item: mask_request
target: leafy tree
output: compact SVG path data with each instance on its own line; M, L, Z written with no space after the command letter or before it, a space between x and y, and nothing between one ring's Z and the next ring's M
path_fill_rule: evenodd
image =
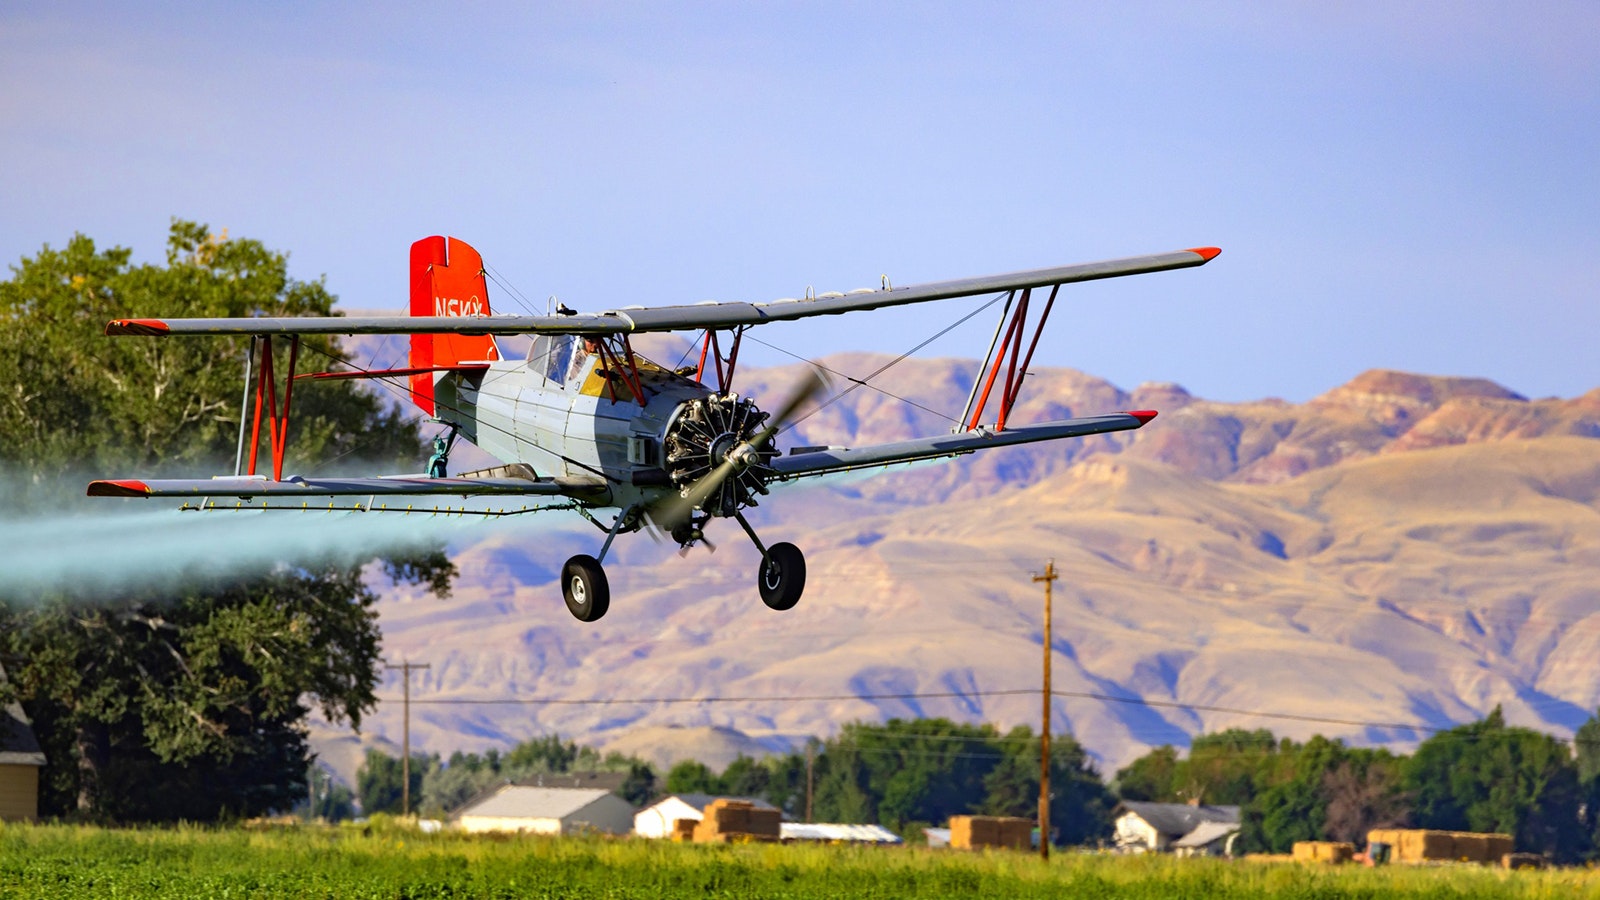
M378 813L401 814L406 780L402 760L375 749L368 749L363 764L357 772L357 795L363 812L369 816ZM413 753L409 770L410 791L414 813L418 809L416 805L423 795L423 783L425 776L430 770L438 767L438 757Z
M1176 799L1174 782L1180 763L1177 750L1172 745L1164 745L1148 752L1117 772L1115 779L1116 792L1122 800L1168 802Z
M1566 744L1530 729L1507 726L1499 706L1486 719L1436 734L1420 744L1405 769L1405 785L1414 795L1415 822L1420 827L1514 834L1519 850L1549 853L1559 860L1576 860L1589 848L1580 821L1581 795L1576 764Z
M614 752L602 755L593 748L562 740L557 734L525 740L504 754L492 748L482 755L457 752L441 764L436 757L431 760L423 777L418 810L425 816L441 816L449 813L495 785L525 781L539 776L572 772L622 772L628 775L617 793L635 805L643 805L655 793L656 777L650 766L637 758Z
M718 794L722 793L721 780L710 768L701 762L686 759L675 763L668 771L665 783L665 790L669 793L697 793Z
M719 778L719 792L727 795L743 797L760 797L766 794L772 779L772 772L771 768L750 757L740 754L732 761Z
M1406 815L1405 800L1400 790L1398 761L1385 751L1347 748L1342 742L1317 735L1301 747L1285 740L1273 758L1273 764L1258 772L1257 792L1244 810L1241 838L1242 849L1282 853L1290 850L1295 842L1311 840L1340 840L1361 844L1371 827L1402 824Z
M1192 741L1189 753L1174 772L1173 789L1179 798L1214 805L1246 805L1254 795L1266 769L1274 764L1281 748L1269 730L1228 729L1222 732L1196 736Z
M378 628L365 566L375 555L296 558L256 571L190 578L176 588L126 590L118 596L93 598L66 587L39 596L0 595L0 654L13 678L3 693L24 703L49 758L41 786L41 811L115 820L211 819L291 808L306 794L306 752L302 722L315 706L330 720L357 723L375 704ZM213 316L331 314L333 298L320 283L290 279L285 256L250 240L229 240L196 223L176 221L169 237L166 265L133 264L128 249L99 250L85 235L12 266L13 278L0 284L0 465L7 473L8 511L58 505L62 477L85 465L100 473L152 473L233 462L245 342L102 337L104 322L125 315ZM352 382L331 382L297 392L290 465L310 469L346 455L414 462L425 455L416 428L371 392ZM446 593L454 569L436 546L415 546L390 550L381 558L390 575ZM336 340L307 338L307 354L339 352Z
M817 786L815 801L816 816L823 821L878 822L895 831L911 832L917 823L943 823L950 815L973 812L984 802L984 779L1003 756L990 740L997 736L992 726L973 726L935 718L915 720L892 719L882 725L855 723L844 726L838 736L825 745L830 767Z
M308 772L309 794L305 802L296 808L295 813L300 817L331 822L338 822L353 818L355 814L355 797L351 789L336 781L329 772L317 766L312 766Z
M128 248L97 249L93 239L77 234L60 251L48 247L12 267L13 277L0 285L0 463L35 484L84 466L100 472L188 472L235 456L243 365L250 346L247 338L181 339L103 337L108 320L132 315L165 316L335 315L332 296L321 281L301 282L287 275L287 257L252 240L229 239L196 222L174 221L168 239L166 265L133 265ZM310 470L348 456L413 465L426 454L404 414L355 382L333 380L297 389L288 466ZM336 338L305 336L301 357L320 366L340 352ZM287 366L286 342L279 341L278 372Z
M1055 842L1066 845L1082 845L1109 836L1112 826L1111 813L1116 800L1100 778L1097 768L1079 743L1069 735L1053 735L1051 741L1050 784L1051 789L1050 820ZM998 741L1003 757L985 778L986 796L980 809L986 814L1036 818L1038 813L1040 761L1040 742L1028 726L1017 726Z

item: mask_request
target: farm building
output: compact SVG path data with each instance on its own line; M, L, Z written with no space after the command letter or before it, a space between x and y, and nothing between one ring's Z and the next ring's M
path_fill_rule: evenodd
M33 821L38 817L38 789L40 769L46 762L28 721L20 705L13 703L0 710L0 821ZM4 670L0 668L0 682L5 678Z
M1181 852L1187 855L1226 855L1240 826L1240 807L1232 806L1124 801L1115 810L1115 841L1117 849L1124 852Z
M470 832L502 831L547 834L567 834L589 832L624 834L632 828L634 809L629 803L611 792L597 788L542 787L533 785L504 785L473 800L452 814L449 819L461 829Z
M764 801L751 798L722 797L699 793L679 793L666 796L635 814L633 818L633 831L637 836L653 838L672 838L676 820L683 819L702 820L705 808L718 799L748 802L757 808L771 810L776 808Z
M781 842L812 842L895 845L904 843L900 837L882 826L873 824L785 823L781 823Z

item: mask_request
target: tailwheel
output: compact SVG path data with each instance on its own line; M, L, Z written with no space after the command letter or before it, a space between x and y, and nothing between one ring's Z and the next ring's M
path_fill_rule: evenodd
M583 622L594 622L604 616L609 607L609 587L607 578L601 565L594 557L579 554L569 559L564 565L561 578L564 598L567 607L574 617Z
M759 589L763 602L774 610L787 610L793 608L801 597L805 585L806 571L803 554L795 545L785 542L780 542L768 548L759 573Z

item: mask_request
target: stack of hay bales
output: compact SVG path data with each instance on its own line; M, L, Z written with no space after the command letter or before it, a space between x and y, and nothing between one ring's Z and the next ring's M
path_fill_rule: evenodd
M754 841L779 841L781 832L781 812L776 809L758 807L747 801L717 799L705 808L703 819L692 829L693 842L728 843Z
M951 847L957 849L1005 848L1027 850L1031 847L1034 821L1030 819L1011 817L977 816L952 816L949 821Z
M1514 840L1511 835L1496 833L1478 833L1415 829L1377 829L1368 833L1369 846L1376 841L1391 846L1390 861L1398 863L1411 863L1460 861L1494 865L1514 849Z
M700 824L700 820L688 818L675 819L671 839L678 842L686 842L693 841L696 828Z
M1335 864L1349 862L1353 859L1355 852L1354 844L1347 842L1317 841L1300 841L1293 845L1293 859L1298 862L1309 862Z

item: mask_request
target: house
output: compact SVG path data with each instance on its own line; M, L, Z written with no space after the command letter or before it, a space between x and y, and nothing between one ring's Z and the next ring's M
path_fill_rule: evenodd
M636 813L633 817L633 831L637 836L653 838L669 838L673 837L675 821L679 819L691 819L698 822L703 818L705 808L717 799L734 800L747 802L760 809L772 810L776 808L764 801L752 798L721 797L702 793L679 793L666 796Z
M1240 825L1240 807L1190 804L1125 801L1115 809L1115 842L1118 850L1124 852L1181 852L1186 855L1223 855L1228 852Z
M626 834L632 826L634 810L631 804L609 791L598 788L547 787L534 785L512 784L501 786L480 796L451 814L450 821L463 830L470 832L502 831L544 834L568 834L590 832Z
M46 761L25 714L19 704L11 703L0 710L0 821L32 821L38 818L38 788L40 771ZM4 670L0 668L0 682L5 678Z

